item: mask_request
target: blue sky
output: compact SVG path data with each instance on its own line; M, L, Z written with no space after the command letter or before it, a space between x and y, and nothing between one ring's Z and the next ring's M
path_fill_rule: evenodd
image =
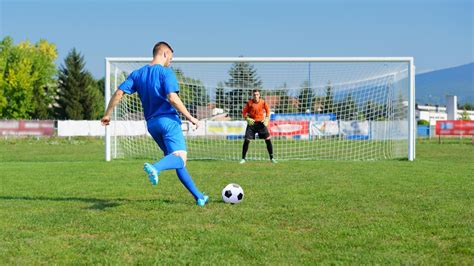
M88 69L97 77L104 76L104 58L121 56L134 57L149 57L155 41L167 40L175 50L175 56L286 56L306 56L310 57L327 56L414 56L418 72L449 67L474 61L474 0L365 0L359 1L339 0L303 1L299 0L277 1L260 0L226 1L139 1L41 0L0 0L0 37L10 35L16 43L27 39L36 43L41 37L56 44L59 52L58 63L62 63L64 58L74 46L85 56Z

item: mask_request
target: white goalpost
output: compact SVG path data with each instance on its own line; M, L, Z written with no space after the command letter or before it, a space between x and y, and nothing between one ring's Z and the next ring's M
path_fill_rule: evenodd
M243 106L251 97L252 89L259 89L264 100L269 104L271 111L269 129L272 137L275 159L280 160L374 160L405 158L411 161L415 159L415 70L413 57L372 57L296 58L225 57L221 58L174 58L172 65L180 86L180 97L192 115L200 120L200 127L196 129L182 117L182 127L188 147L188 158L193 159L240 160L246 123L241 114ZM147 131L138 95L126 95L114 110L110 126L106 127L105 144L106 160L129 158L160 159L162 153ZM152 58L105 58L105 105L111 96L132 71L149 63ZM264 141L257 138L251 142L247 156L248 160L269 160Z

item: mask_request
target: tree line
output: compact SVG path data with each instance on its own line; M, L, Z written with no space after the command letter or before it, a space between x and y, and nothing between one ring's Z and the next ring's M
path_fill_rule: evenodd
M58 55L55 45L43 39L34 44L28 41L23 41L15 45L12 38L7 36L0 41L0 119L64 119L81 120L98 119L102 115L104 107L103 89L104 85L104 79L96 80L85 68L85 59L76 49L72 49L68 54L58 69L55 64Z
M0 119L34 119L87 120L99 119L103 113L104 107L104 78L97 80L86 70L84 57L74 48L66 55L63 63L57 68L54 62L58 57L55 45L45 40L41 40L34 44L24 40L15 46L11 37L5 37L0 43ZM285 83L280 87L265 90L254 66L246 62L235 62L228 71L229 79L219 83L215 91L215 106L224 109L233 120L240 120L243 107L252 96L251 90L257 88L261 90L263 97L274 96L278 99L277 104L271 107L274 113L307 113L334 114L338 119L347 120L384 120L397 109L400 114L404 114L401 97L396 103L388 105L369 99L364 102L356 101L351 93L336 99L333 86L328 82L323 95L316 95L307 80L302 83L297 96L291 96ZM190 111L195 114L198 107L206 106L211 102L209 93L202 81L188 77L179 69L174 69L180 84L180 95ZM138 101L138 98L130 97L129 101Z

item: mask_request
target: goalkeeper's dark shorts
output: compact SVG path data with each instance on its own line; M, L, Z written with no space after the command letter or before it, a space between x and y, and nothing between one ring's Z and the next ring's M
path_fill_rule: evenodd
M262 139L267 139L270 135L270 134L267 127L262 123L264 122L255 122L253 126L247 125L247 126L245 134L245 138L248 139L255 139L255 134L259 133L258 134L259 138Z

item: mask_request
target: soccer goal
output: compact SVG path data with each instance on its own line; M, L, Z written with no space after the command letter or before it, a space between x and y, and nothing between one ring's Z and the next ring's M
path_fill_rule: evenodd
M377 160L400 158L415 160L414 64L412 57L361 58L254 58L237 57L233 58L174 58L172 65L180 85L180 96L190 112L202 122L197 130L183 118L182 128L188 147L188 158L195 159L240 160L246 123L241 114L243 106L252 96L252 89L259 89L263 100L269 104L271 110L269 128L273 143L275 159L282 160ZM161 159L162 153L147 132L140 101L137 95L126 95L113 112L111 125L106 128L106 160L121 158L136 158ZM150 62L152 58L106 58L105 100L106 104L118 86L134 70ZM247 156L247 160L268 160L265 143L257 137L251 142Z

